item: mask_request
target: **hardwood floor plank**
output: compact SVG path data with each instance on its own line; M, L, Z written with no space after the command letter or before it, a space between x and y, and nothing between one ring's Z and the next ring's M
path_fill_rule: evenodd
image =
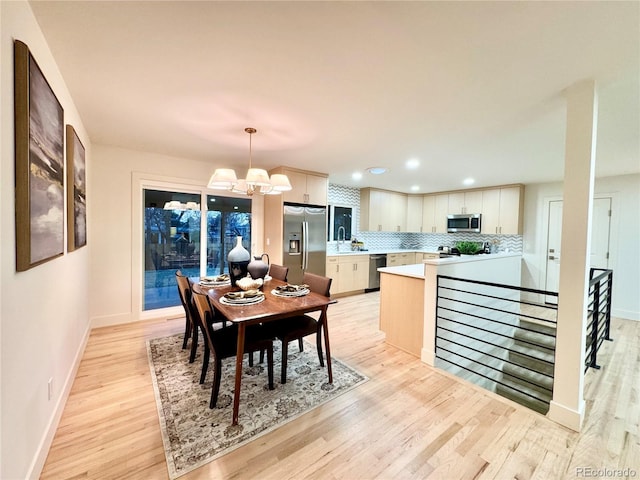
M504 478L533 479L576 478L576 468L634 468L640 477L640 322L613 320L613 342L605 342L598 359L603 369L589 372L585 379L586 414L582 434L575 433L521 406L426 365L415 358L384 343L384 334L378 330L378 292L340 298L329 310L332 354L369 377L369 381L266 435L185 475L184 479L372 479L500 479ZM41 479L91 478L166 479L168 475L145 344L146 339L183 332L184 319L170 319L93 329L42 474Z

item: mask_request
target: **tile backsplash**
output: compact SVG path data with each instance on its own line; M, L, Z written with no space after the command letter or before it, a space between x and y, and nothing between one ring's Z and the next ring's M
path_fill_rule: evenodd
M490 242L495 240L499 242L497 246L499 252L509 251L516 253L522 253L523 249L522 235L490 235L474 233L442 233L438 234L430 233L386 232L359 232L360 194L359 189L340 185L329 184L328 197L328 204L354 208L355 222L355 230L353 234L358 240L364 242L364 248L371 250L388 249L402 249L435 250L440 246L455 246L455 242L462 241ZM336 253L336 248L335 242L329 242L327 246L327 253Z

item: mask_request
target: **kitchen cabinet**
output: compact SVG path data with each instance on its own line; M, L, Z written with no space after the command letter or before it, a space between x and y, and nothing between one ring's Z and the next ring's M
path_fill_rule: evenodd
M422 229L423 233L447 233L447 222L449 194L438 194L436 195L425 195L423 198L423 206L422 213L423 217L422 222Z
M407 195L402 193L375 189L371 188L365 188L360 190L360 231L377 231L400 232L406 231Z
M369 265L369 255L339 255L335 256L327 256L326 265L326 275L332 278L331 295L341 293L362 290L368 288Z
M483 198L482 221L482 225L481 229L483 234L522 234L522 226L524 199L524 186L515 186L492 189L482 191Z
M473 214L482 212L483 195L482 191L471 191L469 192L462 192L450 193L448 196L448 214Z
M387 267L416 264L416 252L404 252L400 253L387 253Z
M423 195L408 195L407 199L406 220L406 232L423 232Z
M277 173L286 174L288 177L292 186L292 190L283 193L282 198L283 202L327 206L328 179L326 175L314 172L310 172L286 167L279 167L269 172L270 174Z

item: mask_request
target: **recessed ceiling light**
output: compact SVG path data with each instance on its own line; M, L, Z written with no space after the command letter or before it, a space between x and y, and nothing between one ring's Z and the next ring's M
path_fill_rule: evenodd
M387 170L385 167L371 167L367 169L368 172L375 175L379 175L384 173L388 171Z
M362 179L362 173L360 172L354 172L352 175L352 179L354 180L358 180Z
M472 178L465 178L467 179L463 180L463 184L469 186L467 185L471 185L475 183L475 180Z
M415 169L419 167L420 163L419 159L413 158L406 162L406 167L409 169Z
M421 188L417 185L413 185L412 187L411 185L411 190L414 191L419 191L420 189Z

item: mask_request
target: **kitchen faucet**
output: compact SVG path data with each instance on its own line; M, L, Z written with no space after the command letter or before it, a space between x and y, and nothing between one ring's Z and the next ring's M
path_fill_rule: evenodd
M340 252L340 245L343 245L345 241L346 233L344 226L339 226L337 234L337 250L339 254ZM341 230L343 234L342 236L342 240L340 240L340 234Z

